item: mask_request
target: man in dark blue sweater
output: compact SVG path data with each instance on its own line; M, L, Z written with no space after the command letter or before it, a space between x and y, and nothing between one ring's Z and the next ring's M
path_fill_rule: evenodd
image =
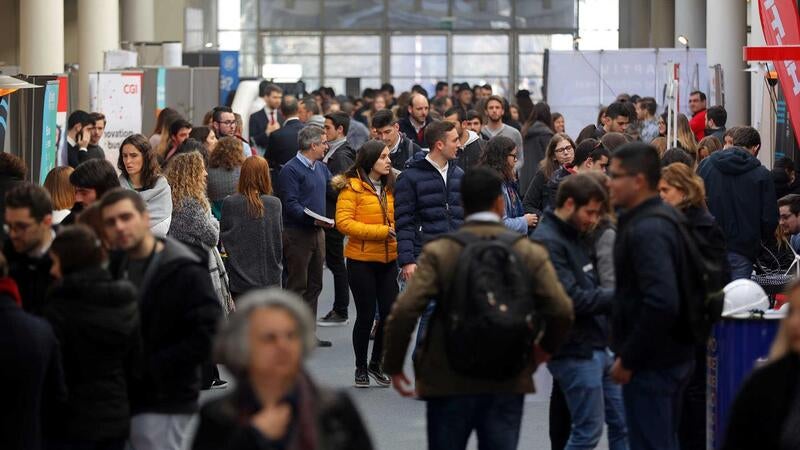
M656 209L661 213L677 215L677 211L661 202L657 188L660 177L660 162L657 150L648 144L632 143L618 148L612 157L610 168L610 194L614 204L625 211L619 218L619 231L615 245L616 292L613 307L613 347L617 357L610 372L613 379L622 385L630 448L643 449L675 450L679 448L677 433L681 400L694 366L694 349L686 317L682 313L680 287L681 272L688 265L680 232L672 220L652 214Z
M761 250L761 242L771 239L778 225L778 211L774 184L770 172L757 158L761 143L759 132L751 127L737 127L732 136L734 146L714 153L703 161L697 172L704 179L709 210L724 231L731 270L732 279L750 278L755 260Z
M323 229L333 227L333 225L314 218L306 212L306 209L321 216L326 214L326 197L330 189L331 174L326 165L321 162L325 155L328 145L324 130L318 127L305 127L298 133L298 144L299 150L294 158L290 159L281 169L279 177L279 189L283 206L283 249L288 276L286 288L300 295L309 304L316 318L318 297L323 287L323 265L325 257L325 239ZM332 346L329 341L318 340L318 346L323 347Z

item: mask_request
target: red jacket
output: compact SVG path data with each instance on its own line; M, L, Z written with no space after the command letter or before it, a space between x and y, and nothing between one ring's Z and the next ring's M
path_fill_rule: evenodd
M695 114L690 120L689 123L690 127L696 138L697 142L701 140L705 137L706 119L706 111L705 109Z

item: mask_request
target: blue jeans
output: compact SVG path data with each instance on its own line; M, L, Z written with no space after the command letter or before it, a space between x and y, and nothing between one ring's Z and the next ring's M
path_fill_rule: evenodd
M751 279L753 268L753 261L743 255L729 251L727 254L727 258L731 268L731 280L744 279Z
M663 369L634 371L630 382L622 387L631 449L638 450L679 450L678 429L681 413L683 394L692 373L694 361L690 360L681 364Z
M589 359L572 358L555 359L548 363L548 369L561 387L569 409L572 423L570 435L564 450L583 449L595 449L602 435L604 422L608 424L609 450L628 450L627 433L621 387L611 379L609 371L614 361L614 355L609 350L595 350Z
M433 313L435 309L436 304L436 300L429 300L429 302L420 318L417 333L414 349L412 353L412 360L416 360L417 351L423 343L427 330L428 324Z
M435 397L427 399L427 422L428 448L432 450L465 450L471 431L476 430L479 450L513 450L517 448L524 401L524 394L486 394L474 395Z

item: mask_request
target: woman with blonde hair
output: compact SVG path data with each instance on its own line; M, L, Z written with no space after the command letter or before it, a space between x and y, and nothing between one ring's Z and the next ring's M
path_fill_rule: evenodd
M800 283L794 283L786 293L788 300L787 313L781 324L772 346L767 364L756 369L745 381L740 388L731 408L725 437L722 449L726 450L794 449L800 448L800 387L797 382L800 378Z
M686 115L679 113L677 119L677 138L679 146L696 158L697 152L697 142L695 136L690 127L688 119Z
M69 180L69 176L75 169L67 165L53 168L48 174L44 183L44 187L50 194L53 204L52 221L53 225L59 225L64 218L68 216L75 202L75 189Z
M547 187L557 170L566 165L571 164L574 158L576 146L575 142L565 133L555 133L551 139L546 149L544 158L540 161L539 169L531 181L523 197L523 205L525 213L530 213L541 217L542 212L550 205L552 196L550 191Z
M172 188L173 212L168 235L184 243L208 265L212 282L223 310L227 313L233 309L233 304L229 289L228 279L217 246L219 238L219 222L211 215L210 206L206 197L206 171L202 156L196 152L177 154L171 158L166 168L166 177ZM203 389L224 387L228 383L220 379L216 366L210 363L203 366Z
M268 162L262 156L254 156L247 159L242 166L236 193L225 198L221 204L220 237L228 256L227 262L230 273L231 293L235 298L253 289L273 286L280 287L282 267L282 206L280 200L273 195Z
M698 143L697 150L697 163L699 164L701 161L715 152L722 149L722 143L717 137L713 136L706 136Z
M210 156L209 160L208 181L207 193L215 217L219 218L222 201L228 196L236 193L242 165L245 160L242 143L237 137L224 137L217 142L215 150Z

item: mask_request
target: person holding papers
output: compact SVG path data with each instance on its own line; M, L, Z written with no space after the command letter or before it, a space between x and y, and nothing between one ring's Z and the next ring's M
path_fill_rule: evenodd
M350 289L353 294L357 315L353 331L353 344L356 364L355 375L355 387L369 387L371 377L379 387L389 387L391 380L383 371L381 362L383 349L383 325L398 292L397 246L394 216L394 187L395 181L389 149L382 140L370 140L360 148L353 166L343 174L333 178L332 186L340 191L336 208L336 225L339 231L349 239L343 253L347 259L347 267ZM367 359L370 333L377 306L379 320L369 365Z
M325 216L327 195L337 195L330 187L331 174L325 164L321 162L325 155L328 145L324 130L318 127L304 127L298 134L299 150L294 158L287 162L280 171L278 182L283 208L283 245L287 276L286 288L297 293L308 303L316 318L318 297L323 287L323 266L325 255L325 241L323 229L333 227L335 222ZM330 347L332 342L317 340L318 347Z

